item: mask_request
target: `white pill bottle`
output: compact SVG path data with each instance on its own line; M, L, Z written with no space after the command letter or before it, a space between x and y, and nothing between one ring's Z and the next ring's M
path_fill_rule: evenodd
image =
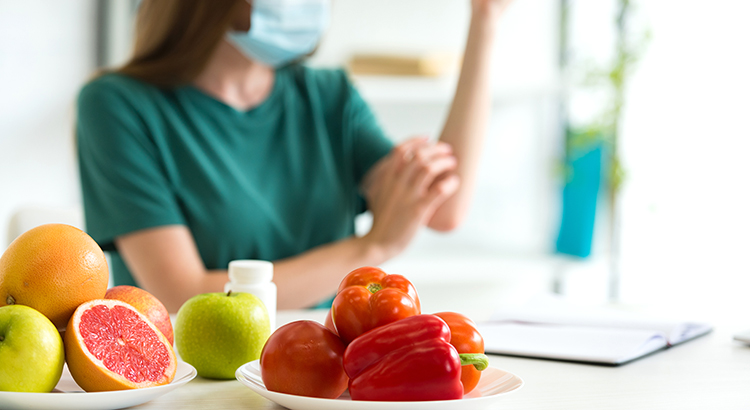
M230 262L228 269L229 282L225 284L224 292L243 292L252 294L261 300L264 304L268 312L271 331L276 329L277 286L272 282L273 276L273 265L270 261L256 260L235 260Z

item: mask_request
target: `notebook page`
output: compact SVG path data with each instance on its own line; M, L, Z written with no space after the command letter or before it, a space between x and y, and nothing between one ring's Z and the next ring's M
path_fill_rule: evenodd
M545 299L526 306L505 308L496 312L492 316L492 321L510 321L527 323L552 324L575 326L608 327L627 329L637 329L648 330L665 334L670 344L676 344L707 333L712 329L708 324L648 317L642 314L604 307L575 306L554 298L545 298Z
M526 324L507 322L486 322L478 324L478 328L485 341L485 352L491 353L566 360L613 364L623 363L652 352L666 347L666 338L662 333L646 330L580 326L569 326Z

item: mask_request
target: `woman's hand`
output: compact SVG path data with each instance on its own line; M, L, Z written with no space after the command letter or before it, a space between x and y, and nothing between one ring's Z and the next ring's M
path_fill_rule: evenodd
M362 238L369 244L380 250L386 259L394 256L402 251L414 237L418 229L429 221L437 208L458 189L459 180L453 171L456 167L456 160L449 145L445 143L433 143L424 138L414 138L395 147L391 153L376 164L364 180L363 189L373 216L373 224L369 233Z

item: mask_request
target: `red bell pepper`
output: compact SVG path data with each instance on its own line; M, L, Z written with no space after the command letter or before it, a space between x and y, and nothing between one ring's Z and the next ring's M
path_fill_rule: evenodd
M400 275L388 275L379 268L371 267L362 267L351 272L343 279L333 302L331 311L332 319L336 332L346 345L365 332L380 326L400 320L407 317L421 314L420 302L415 287L407 279Z
M343 359L344 369L349 377L349 390L352 400L387 401L419 401L459 399L463 397L464 388L461 382L461 366L465 364L474 364L480 371L488 366L487 356L480 354L470 354L460 355L450 343L451 332L446 322L434 315L416 315L373 329L355 340L347 347Z

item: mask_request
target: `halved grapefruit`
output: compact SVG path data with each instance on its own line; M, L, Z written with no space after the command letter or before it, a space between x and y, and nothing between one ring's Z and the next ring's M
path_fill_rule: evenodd
M177 364L176 357L171 345L164 335L142 314L129 304L118 300L104 299L96 299L81 304L70 319L66 328L64 342L68 366L71 374L78 385L87 392L121 390L158 386L170 383L174 377Z

